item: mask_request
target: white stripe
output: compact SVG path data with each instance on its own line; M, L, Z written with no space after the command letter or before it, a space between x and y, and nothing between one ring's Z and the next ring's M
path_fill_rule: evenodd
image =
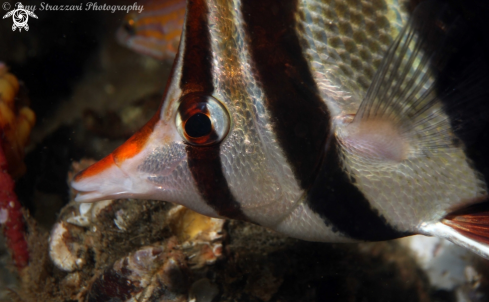
M344 236L333 232L331 227L327 227L322 219L303 203L303 192L289 164L273 130L270 114L265 106L265 93L252 72L254 66L247 39L243 17L241 13L241 0L235 0L227 7L216 0L209 3L209 25L213 57L214 97L224 103L230 112L232 123L232 130L221 146L221 159L223 171L231 191L246 216L255 222L294 237L318 241L345 240Z

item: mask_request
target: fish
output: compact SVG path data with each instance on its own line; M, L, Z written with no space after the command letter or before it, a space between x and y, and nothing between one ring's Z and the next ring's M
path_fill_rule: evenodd
M207 216L247 221L295 238L309 241L342 243L387 240L417 234L445 238L489 259L489 213L487 187L489 177L488 152L488 74L484 30L474 25L477 18L467 18L461 9L437 0L424 1L420 3L384 0L365 1L293 0L274 1L222 0L189 0L179 48L160 108L151 120L126 142L106 157L75 176L71 185L79 192L76 201L87 202L118 198L155 199L182 205Z
M150 56L158 60L167 61L172 61L177 53L179 43L184 20L186 3L185 0L147 0L142 4L144 8L142 13L132 12L126 15L121 25L116 32L116 37L118 42L137 52Z

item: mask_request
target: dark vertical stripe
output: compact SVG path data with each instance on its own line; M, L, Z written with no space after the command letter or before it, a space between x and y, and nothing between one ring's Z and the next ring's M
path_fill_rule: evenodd
M205 201L221 216L234 219L247 220L246 216L242 212L239 204L235 199L230 190L226 180L223 174L220 156L219 148L214 146L206 147L201 147L187 146L188 165L197 184L198 189Z
M180 85L183 95L194 91L204 92L211 96L213 90L212 63L212 59L210 35L208 25L208 9L204 0L189 0L187 4L187 13L185 29L185 42L183 58L182 75Z
M303 55L295 28L295 20L294 15L297 9L297 0L261 0L259 1L243 1L242 13L246 26L246 30L249 38L248 42L258 79L265 93L265 105L271 113L272 124L278 140L302 188L307 189L311 186L322 156L326 139L329 132L329 116L326 106L319 95L317 87L311 73L307 62Z
M308 193L307 203L311 209L322 217L327 225L331 226L342 233L359 240L368 240L372 241L385 240L407 236L412 234L398 231L392 228L382 216L374 209L370 205L368 201L365 197L353 183L342 168L338 152L339 145L334 138L324 158L322 166L317 178L312 188Z
M211 43L208 22L209 15L207 6L204 0L189 0L187 6L187 15L185 33L185 43L182 68L182 77L180 83L182 91L181 103L186 103L179 109L184 110L190 103L205 101L207 96L211 96L214 90L213 84ZM188 145L186 149L188 161L188 165L197 187L204 201L216 211L220 216L236 219L247 220L240 207L229 188L223 172L220 157L220 144L209 146L198 146Z
M295 14L298 4L296 0L262 0L258 1L243 1L242 10L248 36L248 41L258 77L265 92L265 105L271 113L273 126L279 142L302 188L308 192L308 205L323 218L326 224L353 238L364 240L379 240L399 237L403 235L392 228L370 205L366 198L351 181L341 167L336 141L332 142L332 146L326 153L326 141L330 132L330 117L326 105L320 97L319 92L301 48L295 29Z

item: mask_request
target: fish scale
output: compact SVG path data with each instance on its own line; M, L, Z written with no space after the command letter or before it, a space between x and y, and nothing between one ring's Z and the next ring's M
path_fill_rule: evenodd
M255 125L251 112L255 110L252 105L258 103L254 96L262 89L256 85L248 70L250 59L242 55L245 51L240 54L237 48L231 46L241 44L241 40L245 39L244 29L239 24L235 25L231 22L233 18L221 18L235 13L229 5L229 1L224 0L216 3L211 13L211 20L222 20L211 27L215 36L230 37L226 39L215 39L213 49L224 49L222 60L217 61L214 66L216 75L215 86L221 96L232 101L234 105L229 113L237 126L229 136L229 140L222 145L221 149L229 151L222 154L230 154L222 157L223 165L227 172L230 189L236 196L244 196L241 201L242 208L248 213L257 213L264 218L256 218L264 223L270 223L270 215L267 215L266 205L277 206L277 202L282 196L271 190L264 191L264 187L276 188L288 195L293 195L286 199L294 200L298 199L293 194L298 191L293 181L293 176L279 169L274 173L270 173L262 168L282 163L286 159L280 150L269 148L277 145L273 141L273 135L261 126L268 124L270 118L266 112L260 115L259 123ZM246 153L246 145L254 146L253 153ZM289 206L284 202L281 206L285 212ZM245 136L246 132L249 143L245 144ZM253 92L249 95L244 94L247 90ZM266 203L259 203L258 200L266 200ZM261 143L260 138L269 142ZM237 1L236 6L241 5Z
M114 198L148 198L178 203L206 215L249 221L302 240L330 242L349 242L385 240L415 234L424 234L448 239L489 259L489 211L485 210L489 177L484 159L475 150L470 137L478 137L489 146L489 139L480 134L489 131L482 118L489 109L489 64L485 49L477 41L476 27L455 9L438 0L425 0L414 9L415 1L260 0L188 0L179 49L160 109L149 123L109 156L75 176L72 186L80 192L76 199L85 202ZM471 115L466 109L478 112Z
M385 15L388 5L383 1L348 1L348 5L345 4L338 6L335 1L301 1L299 14L298 31L302 35L305 52L310 56L310 61L318 63L313 65L313 69L322 74L326 74L329 79L344 90L356 92L356 98L360 100L370 84L376 68L380 63L385 52L399 31L402 21L397 19L402 16L399 7L391 3L390 8L396 7L390 15L397 17L393 20L387 19Z
M449 158L426 157L408 160L397 165L380 163L375 161L367 162L350 155L344 155L345 163L356 183L374 204L374 205L384 217L389 217L400 224L401 228L415 231L421 222L440 219L447 214L446 210L459 205L461 200L470 200L475 196L486 195L485 185L481 180L481 175L472 169L463 151L459 150L450 153ZM416 185L409 184L412 179L416 179ZM438 211L432 210L435 206L444 210ZM436 182L430 181L434 179L438 180ZM430 215L436 213L435 217Z

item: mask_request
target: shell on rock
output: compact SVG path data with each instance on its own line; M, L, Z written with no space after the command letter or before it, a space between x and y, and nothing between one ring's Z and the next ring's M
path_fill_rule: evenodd
M184 249L188 256L192 269L198 269L213 264L219 259L223 258L223 249L222 242L225 236L224 224L227 220L209 217L202 215L183 206L176 206L168 212L168 218L170 221L170 227L172 231L179 239Z
M115 262L113 266L100 273L93 281L86 295L85 301L90 302L113 301L169 301L180 302L187 301L188 283L187 277L188 275L187 268L184 256L180 250L176 248L176 238L173 237L164 243L143 247L127 256L122 258Z

